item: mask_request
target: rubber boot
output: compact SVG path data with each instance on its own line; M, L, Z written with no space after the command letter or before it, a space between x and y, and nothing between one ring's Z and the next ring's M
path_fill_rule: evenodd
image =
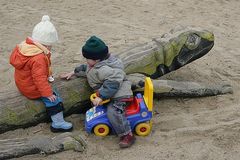
M51 127L51 131L54 132L68 132L72 130L73 129L72 124L73 123L66 122L63 117L63 112L60 112L56 114L51 116L52 122Z

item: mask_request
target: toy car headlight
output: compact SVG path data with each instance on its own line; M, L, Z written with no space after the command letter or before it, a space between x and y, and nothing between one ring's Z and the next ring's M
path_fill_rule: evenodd
M141 115L142 117L146 117L147 116L147 112L142 112Z

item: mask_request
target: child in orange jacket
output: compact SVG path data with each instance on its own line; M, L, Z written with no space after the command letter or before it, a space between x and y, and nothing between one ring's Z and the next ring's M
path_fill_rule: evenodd
M58 41L58 35L56 30L54 26L50 21L50 17L46 15L42 17L42 21L35 26L32 33L32 37L27 37L26 40L16 46L12 53L10 57L10 62L15 68L15 72L14 76L16 85L20 92L25 96L30 99L36 99L40 98L44 103L46 107L46 111L52 120L51 129L53 132L64 131L68 131L72 130L72 124L64 120L63 115L63 105L62 100L57 93L53 91L49 81L51 82L54 80L51 74L51 63L50 59L51 53L51 46Z

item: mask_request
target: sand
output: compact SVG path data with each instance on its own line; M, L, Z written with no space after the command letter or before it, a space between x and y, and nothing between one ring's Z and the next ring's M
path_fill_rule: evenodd
M8 63L8 58L14 46L30 35L34 25L39 22L43 14L49 14L58 31L61 40L54 48L52 59L55 77L63 72L70 71L83 61L79 51L85 40L92 35L97 35L106 41L113 54L123 51L128 48L148 41L169 31L177 25L201 27L213 31L215 35L215 46L206 56L182 68L163 77L167 79L195 81L209 84L228 83L232 85L235 93L225 95L201 98L177 98L154 100L154 106L153 131L148 137L138 137L135 145L128 149L119 149L117 143L119 139L115 136L109 136L102 138L86 134L83 127L84 116L74 115L67 118L74 123L75 132L80 132L86 139L88 143L88 149L83 153L67 151L45 157L40 155L24 156L19 160L56 159L64 160L69 159L89 159L94 160L107 159L120 160L118 159L141 160L149 159L156 160L227 160L238 160L240 156L240 108L239 104L240 60L240 0L234 0L161 0L97 0L70 0L66 1L60 0L31 0L21 0L17 1L11 0L0 0L0 89L16 89L13 78L13 69ZM8 132L0 135L0 139L22 137L28 137L34 135L55 135L50 132L48 123L43 123L34 127Z

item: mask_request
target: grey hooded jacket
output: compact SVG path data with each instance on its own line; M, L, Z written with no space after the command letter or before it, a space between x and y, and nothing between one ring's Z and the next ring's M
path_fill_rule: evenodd
M124 67L122 61L114 56L110 56L108 59L101 61L97 63L91 69L88 65L84 64L83 64L78 67L76 67L74 71L77 76L86 76L89 84L94 90L98 92L100 97L104 100L109 99L116 99L127 98L132 97L133 94L131 88L131 82L126 79L126 75L124 71L123 72Z

